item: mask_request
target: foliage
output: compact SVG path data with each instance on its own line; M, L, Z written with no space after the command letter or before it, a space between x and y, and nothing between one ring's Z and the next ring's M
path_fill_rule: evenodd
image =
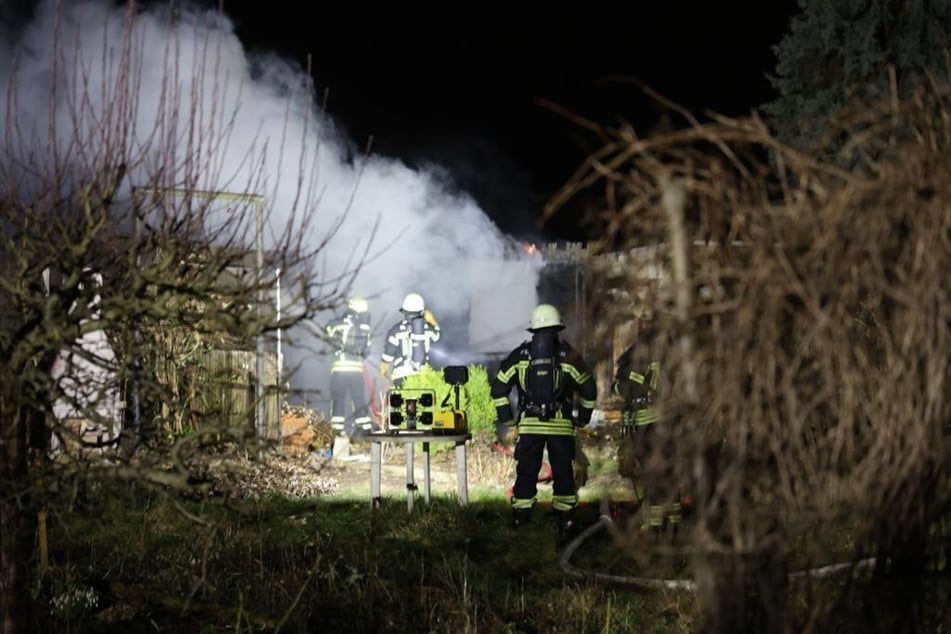
M497 414L491 396L491 386L486 367L472 363L469 367L469 381L465 388L468 398L467 413L469 417L471 428L474 432L484 432L494 438L495 430L495 421Z
M919 87L942 82L948 77L947 56L951 42L951 4L942 1L918 0L911 2L893 2L889 0L799 0L802 11L791 20L788 32L774 48L777 59L775 73L768 78L779 95L763 107L779 140L801 147L814 147L826 138L829 116L869 101L888 99L895 90L901 98L907 98ZM889 75L890 69L894 72L894 83Z

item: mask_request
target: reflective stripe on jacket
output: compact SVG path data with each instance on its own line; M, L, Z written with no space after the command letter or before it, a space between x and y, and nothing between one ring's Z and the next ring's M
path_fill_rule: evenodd
M331 322L326 329L328 335L332 340L335 346L334 359L331 369L332 372L363 372L363 361L369 352L371 340L371 331L369 323L357 320L356 315L348 311L344 316Z
M567 342L559 341L559 366L562 378L556 382L558 390L557 408L547 420L541 420L538 416L525 414L520 416L518 422L519 434L573 435L576 431L572 419L572 403L575 393L579 398L577 426L585 426L590 420L592 411L596 405L597 389L595 379L582 358ZM491 393L500 423L508 423L514 419L510 397L512 389L517 389L520 407L531 400L526 390L526 375L530 361L530 342L524 342L511 352L501 364L498 372L492 383Z
M612 392L623 399L625 412L633 414L633 424L638 427L655 423L659 420L659 411L653 404L658 392L660 365L658 361L652 359L652 345L648 344L632 345L618 359L615 377L612 387Z

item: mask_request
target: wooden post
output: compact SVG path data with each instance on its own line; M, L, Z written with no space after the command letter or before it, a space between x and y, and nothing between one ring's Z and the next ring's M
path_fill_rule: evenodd
M48 512L45 508L38 512L38 543L40 559L40 569L41 573L45 573L48 568L49 561L48 552L48 544L47 521Z
M680 344L682 355L682 365L680 369L684 374L685 395L688 401L695 403L697 399L697 376L696 367L693 357L693 336L685 326L691 311L691 287L688 268L688 243L684 221L684 212L686 201L685 186L682 179L666 179L662 186L662 204L667 216L670 244L675 317L681 333Z

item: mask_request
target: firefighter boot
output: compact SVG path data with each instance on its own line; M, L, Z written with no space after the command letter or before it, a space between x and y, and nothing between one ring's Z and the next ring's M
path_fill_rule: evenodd
M666 523L669 535L669 539L672 544L677 542L678 535L682 522L682 511L681 504L679 501L671 504L667 507Z
M345 436L335 437L332 452L332 457L335 459L342 459L350 456L350 452L351 446L349 438Z
M532 508L520 508L518 509L513 509L512 520L512 527L517 528L524 526L530 522L532 513Z

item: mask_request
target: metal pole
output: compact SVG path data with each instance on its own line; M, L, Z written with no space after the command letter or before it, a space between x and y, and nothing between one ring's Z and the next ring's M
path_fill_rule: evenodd
M277 329L277 382L279 386L282 385L282 369L283 365L282 342L282 330L279 326ZM282 316L281 311L281 284L280 279L281 269L277 267L276 274L276 306L277 320L279 325Z
M258 327L256 356L257 374L256 386L257 422L258 459L263 460L264 443L266 431L266 408L264 384L264 370L265 344L262 329ZM256 201L256 260L259 307L265 306L264 294L263 223L263 199L258 197Z
M133 431L132 446L130 452L133 456L138 455L142 442L141 407L139 382L142 374L142 360L140 355L141 347L141 334L139 329L138 320L133 326L132 377L130 389L132 404ZM136 265L141 269L140 214L141 210L139 197L141 192L148 191L135 185L132 189L133 203L133 238L136 251Z

